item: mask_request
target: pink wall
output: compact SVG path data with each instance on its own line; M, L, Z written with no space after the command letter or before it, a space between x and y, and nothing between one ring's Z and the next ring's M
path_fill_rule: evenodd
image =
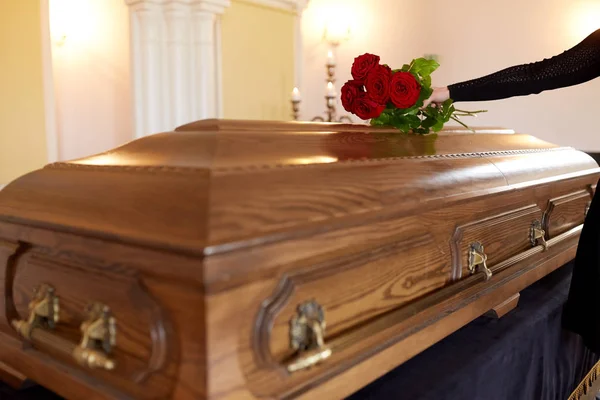
M303 39L303 56L302 93L303 101L301 105L302 118L309 119L325 112L325 64L329 47L322 39L324 26L331 21L335 24L348 21L352 29L350 40L339 47L336 56L338 66L336 72L337 81L336 85L338 94L343 83L351 77L350 68L355 56L368 52L380 55L383 61L392 64L402 64L408 59L427 51L426 39L427 33L421 31L426 9L418 2L413 2L394 0L311 0L302 17ZM340 104L338 110L345 113ZM355 121L360 122L356 117Z
M592 31L600 27L600 3L593 0L534 0L523 2L516 0L491 1L467 0L452 2L445 0L429 0L418 2L391 0L346 0L341 6L354 15L356 25L352 39L341 46L338 53L339 71L338 89L348 79L350 67L354 57L367 51L379 54L392 64L399 65L412 58L436 53L442 66L434 75L434 84L443 85L480 76L511 65L535 61L558 54L575 44ZM476 104L460 104L465 109L487 108L490 112L472 120L471 124L503 126L563 145L568 145L587 150L600 151L600 127L596 127L594 118L600 105L597 94L600 90L600 79L583 85L521 98ZM315 26L324 19L321 14L322 6L332 0L312 0L304 16L304 47L303 86L304 92L303 117L307 118L323 111L324 75L323 65L328 50L321 41L321 32Z
M436 76L438 84L446 84L483 75L511 65L536 61L561 53L577 43L594 30L600 28L600 10L598 1L588 0L535 0L523 2L515 0L505 0L498 2L471 0L462 0L460 9L453 3L440 0L429 0L428 5L432 9L431 20L436 23L431 51L439 54L442 66ZM490 112L478 119L480 124L506 126L563 145L576 147L585 150L600 151L600 127L595 127L592 116L596 114L599 105L597 94L600 89L600 78L584 85L547 92L537 95L479 104L463 104L464 108L478 108L484 105Z
M59 147L59 159L64 160L82 157L107 150L125 143L133 138L131 92L129 64L129 21L128 10L123 0L58 0L55 7L51 1L50 15L54 41L52 46ZM74 19L67 16L63 17L65 10L77 13L77 25L70 24ZM56 39L63 31L66 35L64 42L59 44Z

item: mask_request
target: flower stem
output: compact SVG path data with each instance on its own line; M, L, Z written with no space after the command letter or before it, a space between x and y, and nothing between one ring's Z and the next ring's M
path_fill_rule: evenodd
M467 129L468 129L474 133L476 132L471 128L469 127L457 118L453 116L449 117L461 125Z
M465 110L455 109L455 111L462 113L470 114L474 114L487 112L487 110L485 110L469 111Z

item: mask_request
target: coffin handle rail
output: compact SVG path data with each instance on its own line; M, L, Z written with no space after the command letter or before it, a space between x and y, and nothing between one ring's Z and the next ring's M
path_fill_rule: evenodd
M479 242L475 242L470 245L469 252L469 264L468 268L472 275L479 269L485 275L485 280L489 280L493 274L491 270L487 266L487 256L485 253L483 245Z
M407 306L387 312L372 320L370 324L364 324L348 330L345 334L335 337L325 345L323 340L323 347L316 346L311 350L297 353L295 359L284 363L289 373L300 370L309 369L325 359L329 358L336 354L341 354L356 344L364 341L365 337L370 337L392 327L397 327L409 320L422 310L430 309L434 304L443 304L443 312L436 317L428 318L421 323L404 329L386 344L390 345L413 332L420 330L443 316L455 310L456 304L450 299L460 293L471 288L477 283L486 284L489 279L483 274L473 274L449 286L419 300ZM581 232L583 225L580 225L546 241L546 246L539 244L517 255L487 268L496 275L515 265L556 246L561 245L577 237ZM476 296L474 291L464 302L474 301ZM296 316L289 322L298 321L303 319ZM309 334L300 337L316 337L308 330ZM531 270L536 267L526 268L521 272ZM506 276L499 279L513 279Z
M290 321L290 347L297 351L297 356L287 364L287 371L291 373L310 368L318 364L331 356L332 352L331 348L325 345L324 339L326 323L324 311L321 305L314 300L310 300L301 304L297 308L297 314Z
M545 239L546 233L542 226L540 222L536 220L532 224L530 228L530 240L532 247L540 245L544 247L544 251L548 250L548 244Z
M87 309L88 317L80 326L82 336L79 344L68 341L52 332L60 320L60 302L53 287L43 284L34 290L34 295L29 305L29 316L27 320L12 320L12 324L18 334L31 343L35 343L72 358L80 365L93 369L113 370L116 366L116 362L108 356L116 344L116 322L108 307L98 303L91 304Z

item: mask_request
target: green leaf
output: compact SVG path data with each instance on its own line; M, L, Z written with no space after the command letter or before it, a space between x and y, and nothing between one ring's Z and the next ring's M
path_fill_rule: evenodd
M432 83L431 76L426 76L421 79L421 85L424 87L430 88Z
M419 127L421 123L421 122L420 118L416 115L406 115L406 117L405 117L411 129L415 129Z
M408 109L405 109L404 112L405 115L414 115L416 116L419 112L420 111L418 106L416 105Z
M391 122L393 110L384 110L380 115L379 117L372 119L371 120L371 125L382 126L386 126L391 125Z
M451 99L449 99L442 103L440 109L441 107L440 117L444 123L449 121L452 115L455 111L455 108Z
M404 64L401 69L400 71L404 72L408 72L411 68L411 65L407 64ZM398 71L393 71L396 72Z
M404 133L408 133L410 130L410 125L409 121L405 116L401 115L396 115L390 121L392 125L393 126L399 130Z
M433 127L437 122L436 118L432 117L428 117L424 119L421 124L422 127L428 129Z
M442 119L437 119L435 124L431 127L434 132L439 132L442 128L443 130L444 122Z
M426 99L430 97L433 92L433 90L429 87L422 87L421 90L419 97L415 106L416 108L420 108L423 104Z
M413 60L411 69L410 71L416 74L420 75L424 78L430 75L440 66L435 60L423 58L418 58Z

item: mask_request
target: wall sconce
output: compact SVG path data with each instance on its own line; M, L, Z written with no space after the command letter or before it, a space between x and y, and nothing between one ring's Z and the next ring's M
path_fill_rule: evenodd
M569 41L565 46L570 46L581 41L587 36L599 28L600 28L600 5L599 1L585 0L584 1L574 2L573 7L569 6L570 18L568 29L571 37Z
M341 44L341 43L350 39L351 29L349 23L342 18L338 17L330 20L326 23L323 34L323 40L331 46L335 48Z
M66 42L67 36L66 32L58 31L52 31L51 34L51 38L53 43L58 46L62 46Z
M64 46L68 40L71 46L73 43L82 44L89 46L91 42L99 36L100 26L96 2L80 0L49 0L49 22L50 36L54 45L59 46Z
M312 121L328 122L343 122L352 123L352 119L348 116L337 116L336 104L338 95L335 88L335 72L336 62L334 56L333 51L329 50L325 66L326 68L326 90L325 99L326 105L325 118L321 116L317 116L312 119ZM291 98L294 120L298 119L301 97L297 88L294 88L292 92Z
M323 116L315 116L311 121L332 122L343 122L352 123L352 119L347 115L338 116L336 108L338 96L335 85L336 51L339 46L344 42L349 40L351 35L351 25L352 15L350 15L347 7L342 3L335 7L332 5L323 9L321 15L330 16L324 20L322 25L323 33L322 39L328 46L327 56L325 64L326 79L325 94L325 100L326 108ZM298 120L301 97L297 87L292 91L291 100L294 120Z

